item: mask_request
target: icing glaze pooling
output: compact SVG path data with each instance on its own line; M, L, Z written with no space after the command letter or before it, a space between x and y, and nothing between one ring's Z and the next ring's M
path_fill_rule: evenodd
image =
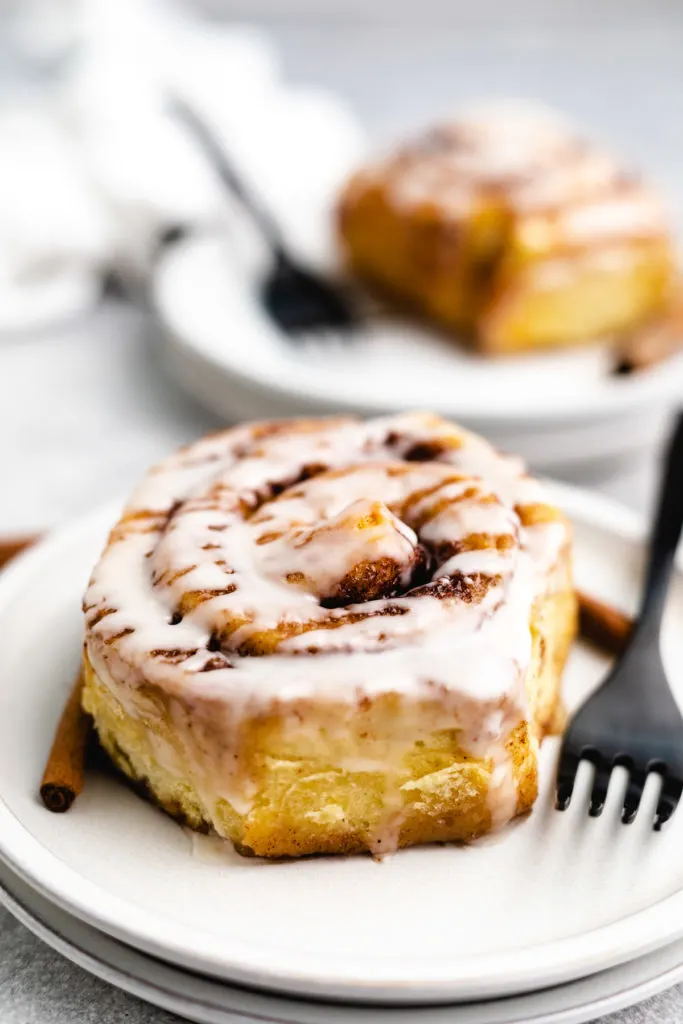
M529 617L567 540L567 525L547 510L542 487L526 475L521 461L498 454L486 442L432 415L408 414L364 422L331 420L255 425L233 429L186 448L152 470L128 504L92 576L84 601L87 651L93 665L130 714L138 714L140 689L150 683L182 702L183 716L205 701L225 709L235 735L243 714L301 699L354 703L365 694L397 693L417 701L441 692L444 702L459 701L467 750L498 750L491 793L493 820L506 821L514 812L516 796L504 744L512 728L525 717L524 677L530 658ZM232 785L224 770L193 756L188 769L210 813L219 794L242 808L249 806L249 787Z

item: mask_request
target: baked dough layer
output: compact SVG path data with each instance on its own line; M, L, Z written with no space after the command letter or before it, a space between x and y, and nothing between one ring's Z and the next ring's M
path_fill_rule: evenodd
M489 832L494 824L487 798L494 768L491 758L470 755L459 743L458 729L441 729L443 710L440 704L403 707L399 698L382 695L357 707L346 705L323 708L301 704L283 713L278 711L243 722L242 769L256 781L252 807L242 815L225 799L218 808L221 830L240 850L268 858L323 853L348 853L370 849L378 855L393 848L439 841L468 841ZM181 753L174 755L173 715L160 713L158 704L149 704L149 717L128 715L107 682L100 679L86 660L84 706L94 718L102 746L120 770L143 785L154 801L171 815L198 831L215 831L214 811L209 811L185 769ZM538 745L561 709L560 685L562 672L575 630L576 605L573 590L565 590L540 600L532 617L533 655L526 682L531 709L530 721L518 723L504 742L513 763L517 791L516 816L529 811L537 797ZM331 723L339 737L333 748L328 740ZM402 736L397 735L396 720L406 721ZM396 810L396 821L387 820L387 807ZM161 744L166 750L162 759L157 752Z

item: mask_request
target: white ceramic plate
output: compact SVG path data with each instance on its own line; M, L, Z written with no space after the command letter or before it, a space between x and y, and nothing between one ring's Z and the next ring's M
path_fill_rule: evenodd
M490 360L470 353L437 334L399 318L377 321L354 346L324 343L292 344L277 332L262 311L254 289L259 269L252 263L248 272L236 251L224 238L201 236L186 241L169 251L157 267L152 289L154 303L171 346L197 363L188 380L180 365L177 379L220 414L231 416L234 390L266 398L285 414L343 409L372 415L401 408L431 408L495 436L503 430L524 434L532 429L563 430L593 422L621 421L621 427L683 392L683 355L652 370L626 378L609 375L609 346L603 345Z
M553 424L468 421L468 425L488 437L496 447L522 455L531 467L544 473L558 473L578 477L588 467L626 458L632 460L644 451L654 449L662 440L671 413L664 401L655 409L646 408L642 414L633 411L601 421L590 420ZM161 358L167 371L206 408L212 410L230 422L289 416L301 413L325 414L330 408L314 401L305 402L285 393L278 394L242 377L227 375L216 361L206 357L181 336L163 325L159 337Z
M651 997L683 979L683 942L677 942L625 966L614 968L586 979L531 994L485 1002L426 1008L367 1008L318 1003L256 993L184 971L147 956L104 935L51 904L5 868L0 865L0 901L31 931L61 954L103 980L153 1004L201 1024L236 1024L253 1020L267 1024L579 1024Z
M285 864L242 859L227 848L199 842L196 857L189 837L170 820L111 779L94 777L68 816L50 815L35 795L58 713L78 660L81 635L80 594L114 513L110 508L68 527L16 562L0 579L0 857L26 880L65 909L111 935L171 962L260 987L337 998L413 1003L509 995L578 978L646 953L683 935L683 813L658 835L649 828L656 794L650 789L636 823L627 830L619 824L616 786L601 819L589 819L581 805L589 779L585 773L569 812L560 814L552 809L551 788L556 744L544 744L541 796L531 817L493 841L466 848L451 846L412 849L378 864L367 857L309 859ZM577 580L596 594L631 606L635 600L642 552L633 518L617 507L577 491L559 488L556 495L576 522ZM683 579L677 578L665 628L664 655L674 683L683 690L683 636L677 626L683 613ZM587 692L605 668L600 658L577 646L565 685L571 705Z

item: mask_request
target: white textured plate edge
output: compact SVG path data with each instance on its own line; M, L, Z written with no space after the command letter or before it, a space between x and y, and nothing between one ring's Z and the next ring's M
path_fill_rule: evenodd
M17 878L6 869L0 871L0 901L26 928L60 954L102 980L162 1008L179 1013L202 1024L227 1024L232 1021L255 1020L278 1024L354 1024L363 1011L358 1007L296 1001L235 988L219 981L190 974L97 933L27 888L23 895ZM478 1024L575 1024L579 1024L647 999L683 981L683 943L676 943L636 962L637 981L629 983L633 973L623 966L578 982L507 999L410 1010L412 1024L442 1024L441 1010L450 1020ZM389 1008L380 1011L383 1024L404 1024L406 1011ZM378 1015L377 1006L365 1011L363 1024L369 1014Z
M666 411L635 416L632 409L599 423L586 419L567 424L561 423L545 424L541 430L537 424L493 422L485 415L467 420L467 426L485 434L499 447L521 454L531 466L548 472L626 456L650 448L660 440L666 416ZM204 407L231 422L262 417L328 414L331 404L322 398L307 394L298 396L286 392L276 395L257 381L236 378L217 368L215 363L184 343L180 335L162 327L159 334L160 356L165 368L181 387ZM379 411L359 403L354 412L372 416ZM349 412L348 406L341 404L338 412ZM464 412L454 417L464 421ZM596 431L600 442L596 446Z
M165 282L174 260L183 258L191 247L208 239L182 241L168 250L156 265L150 288L149 299L155 315L175 346L198 359L214 374L235 386L268 396L278 404L304 408L325 408L329 411L354 411L364 415L376 415L395 411L396 397L380 390L373 406L353 401L348 394L341 401L332 386L322 385L322 379L310 378L311 387L284 381L263 362L251 364L245 359L250 347L242 344L231 349L226 336L225 348L218 351L199 334L193 336L183 325L174 305L180 292L174 282L172 288ZM507 405L500 400L494 409L483 405L479 389L474 388L475 398L467 390L457 395L457 415L475 429L517 424L554 426L593 419L598 422L644 410L671 399L679 393L683 374L683 356L678 355L645 372L621 378L602 389L598 396L576 394L563 400L556 395L545 405L540 395L537 407L520 406L512 395ZM454 415L454 408L435 409L448 417Z
M265 949L240 957L233 945L224 950L205 934L187 929L171 935L165 922L88 881L40 844L6 806L0 795L0 859L30 885L59 906L110 935L147 952L185 967L253 986L301 994L394 1003L431 1003L507 995L563 983L628 961L674 941L683 934L683 890L621 920L589 932L551 943L493 955L482 955L457 964L423 964L411 979L403 975L400 987L376 968L374 976L368 962L356 963L352 956L338 961L336 976L314 979L282 949L275 956ZM571 487L552 484L553 495L573 519L636 541L644 536L638 517L615 503ZM10 565L0 577L0 617L23 580L46 557L52 556L95 521L112 522L116 511L114 506L84 517L58 531Z

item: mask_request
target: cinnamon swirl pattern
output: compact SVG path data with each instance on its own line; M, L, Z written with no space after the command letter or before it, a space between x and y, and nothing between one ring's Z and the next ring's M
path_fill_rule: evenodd
M410 414L364 422L348 419L267 423L234 428L184 449L149 472L116 525L85 593L85 708L92 714L103 746L120 768L167 810L196 828L212 829L243 849L266 857L368 849L378 855L415 842L474 838L529 808L536 797L536 747L556 712L560 674L575 627L568 524L517 459L500 455L482 440L431 414Z
M490 353L579 342L630 330L666 311L675 297L677 272L670 220L659 194L636 175L624 170L612 156L579 136L558 117L542 109L508 104L472 112L455 122L434 129L360 171L349 182L341 198L339 216L341 239L354 270L468 338L474 345Z

